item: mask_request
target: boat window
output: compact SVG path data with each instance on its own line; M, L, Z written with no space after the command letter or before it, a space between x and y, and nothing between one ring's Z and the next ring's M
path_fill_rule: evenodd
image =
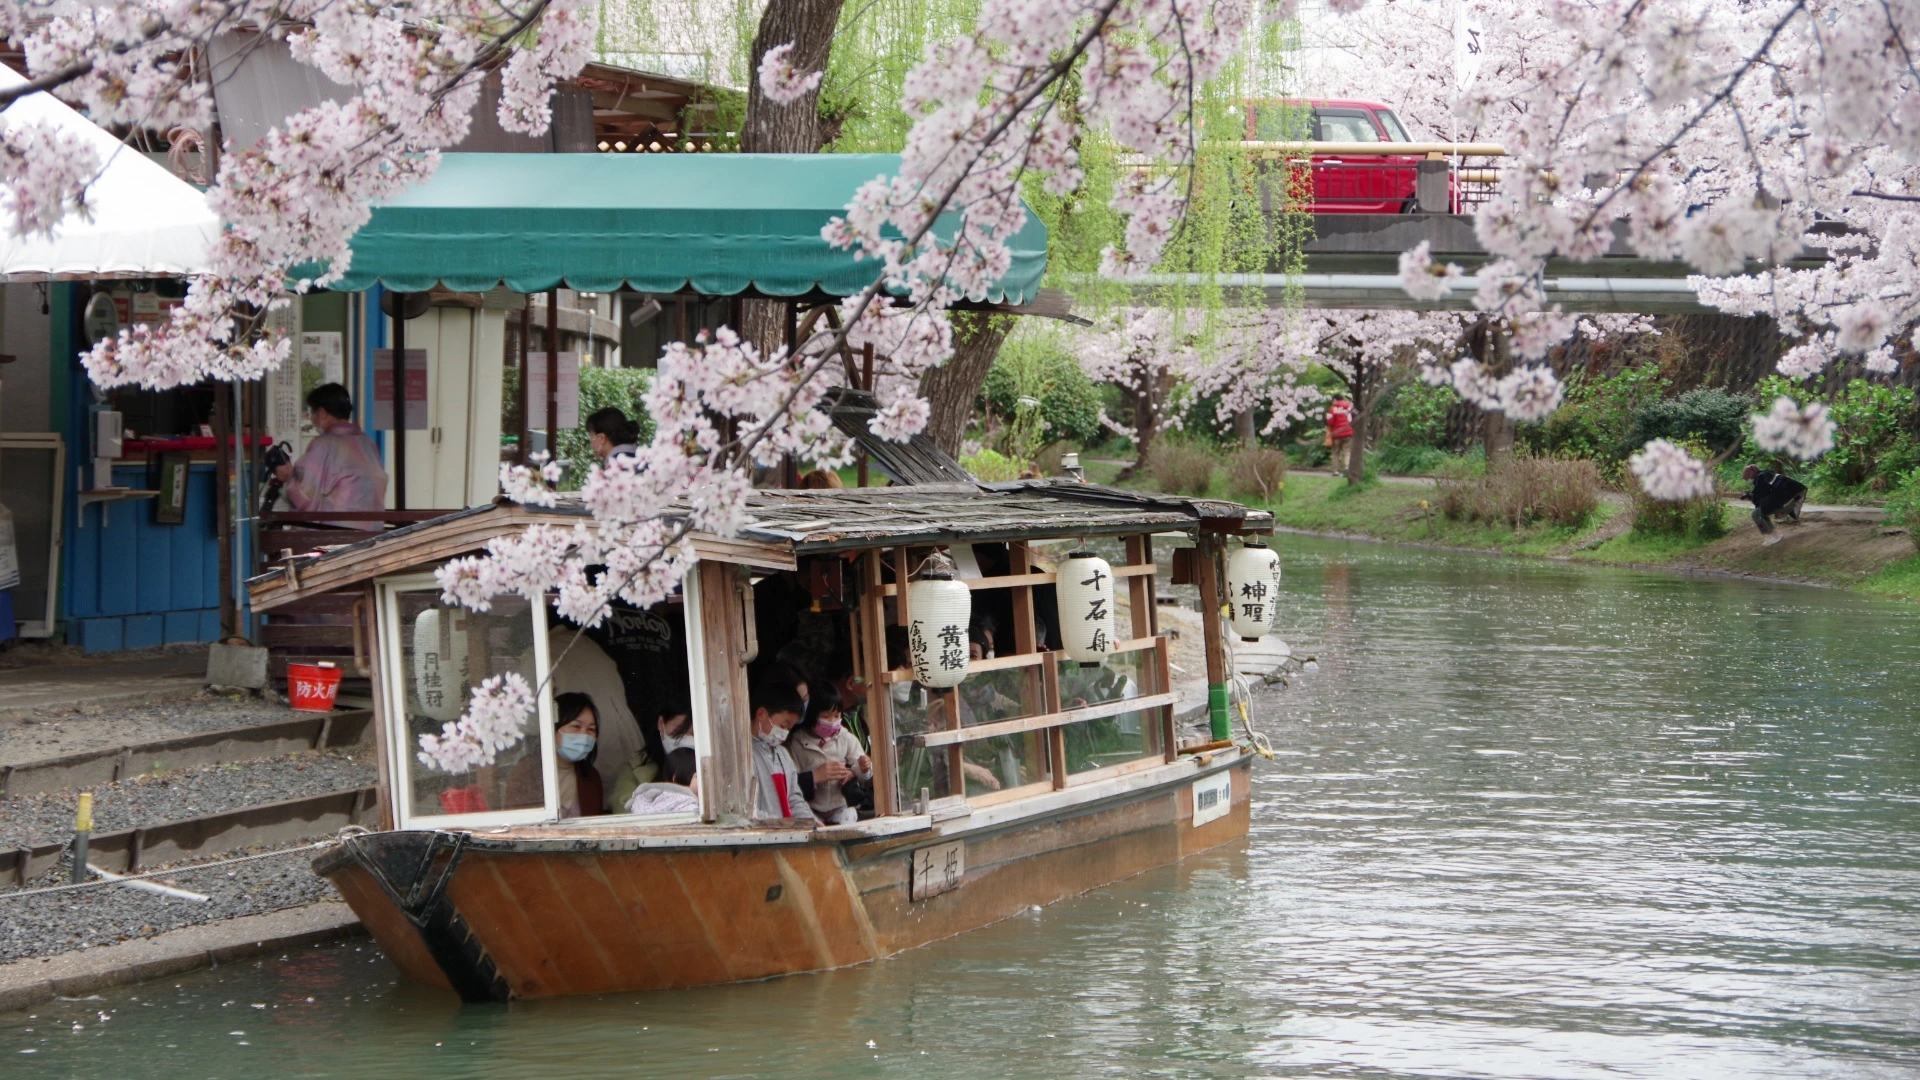
M1085 668L1061 651L1053 578L1054 561L1078 542L955 545L947 549L971 587L970 673L958 687L936 690L913 681L897 586L932 548L908 548L870 554L867 573L882 583L864 597L861 623L884 628L884 665L876 673L874 730L891 733L892 752L883 785L892 787L892 811L911 814L930 802L961 798L975 806L1029 796L1166 759L1173 702L1167 686L1166 640L1157 634L1153 605L1155 570L1147 537L1133 537L1106 553L1115 573L1116 644L1103 663Z
M436 737L467 708L473 688L490 677L517 674L531 686L539 685L542 660L540 610L519 597L499 597L486 613L443 604L433 578L423 575L382 585L381 678L389 771L394 778L394 811L399 827L456 822L463 827L540 820L551 816L552 792L542 765L552 754L548 703L526 718L489 764L461 766L457 757L423 760L422 737Z
M645 609L616 603L603 623L584 631L549 612L548 652L552 658L551 695L585 694L593 704L598 727L591 761L582 764L599 778L601 802L595 807L580 806L582 816L631 814L638 794L640 814L690 816L698 811L695 792L671 785L669 755L674 749L695 747L684 602L677 596ZM553 770L580 768L556 761Z

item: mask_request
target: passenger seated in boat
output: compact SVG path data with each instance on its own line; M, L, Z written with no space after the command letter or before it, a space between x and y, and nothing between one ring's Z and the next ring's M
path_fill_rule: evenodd
M762 679L750 693L754 739L752 754L757 781L756 816L765 819L799 818L811 823L817 821L801 787L800 774L785 744L791 731L801 720L806 705L793 685L784 680ZM841 770L851 775L842 765Z
M858 813L848 802L843 789L843 782L854 777L869 779L872 775L872 763L856 737L845 727L837 695L825 694L820 698L818 708L793 729L786 745L800 773L808 804L820 820L827 824L852 824L858 820Z
M626 812L638 814L679 813L697 811L699 807L697 794L696 755L689 747L668 752L663 775L667 778L667 782L650 782L639 785L625 805Z
M573 818L602 814L605 806L601 778L594 766L597 751L598 717L592 699L583 693L564 693L555 696L556 728L556 771L558 779L558 805L560 818Z
M557 619L548 634L553 668L551 678L555 693L575 692L590 697L594 704L598 730L595 758L599 779L598 791L609 792L617 786L619 770L643 750L646 735L628 706L625 683L614 660L600 645Z
M666 780L660 765L672 751L684 747L691 751L694 745L691 730L690 709L684 701L671 701L661 707L659 714L651 725L641 725L643 745L615 775L608 806L611 811L618 812L629 803L635 791L643 785Z

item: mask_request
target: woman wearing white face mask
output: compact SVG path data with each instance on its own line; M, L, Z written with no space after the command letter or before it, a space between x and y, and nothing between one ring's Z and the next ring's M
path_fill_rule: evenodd
M666 780L661 764L667 760L667 755L678 749L695 749L689 707L684 701L670 701L662 706L654 723L640 725L643 745L617 772L612 785L609 806L616 811L629 805L632 796L641 786Z
M593 763L597 754L598 718L591 698L582 693L563 693L554 697L557 722L555 746L559 794L559 817L566 818L599 815L605 811L602 781Z

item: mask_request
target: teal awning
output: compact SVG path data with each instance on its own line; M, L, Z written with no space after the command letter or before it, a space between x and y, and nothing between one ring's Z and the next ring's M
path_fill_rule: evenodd
M606 293L624 286L643 292L730 295L752 290L766 296L853 295L872 281L879 264L830 247L819 234L830 218L841 213L861 183L898 171L898 155L598 154L446 154L434 177L373 210L370 222L352 239L352 268L334 289L359 292L377 283L397 292L424 292L439 284L466 293L502 286L524 294L560 287ZM1038 293L1046 259L1046 228L1032 218L1015 238L1012 268L989 296L969 299L1012 304L1030 303Z

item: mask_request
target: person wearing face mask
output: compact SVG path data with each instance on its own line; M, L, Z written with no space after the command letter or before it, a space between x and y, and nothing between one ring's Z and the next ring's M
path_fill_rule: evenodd
M801 721L806 705L793 684L784 680L763 679L750 693L753 737L752 755L756 776L756 817L762 819L802 819L810 824L818 822L801 789L800 773L786 745L790 731Z
M858 821L858 813L848 802L842 785L850 778L871 779L872 763L854 734L844 726L837 696L823 697L809 716L794 728L786 745L802 778L808 803L815 815L827 824L851 824Z
M639 426L617 407L608 406L588 415L585 426L589 434L589 447L595 456L604 461L616 456L631 457L637 453L637 443L640 433Z
M662 706L654 723L639 725L643 743L640 750L631 756L615 775L611 788L612 796L608 804L615 812L628 805L634 793L645 785L666 780L661 765L675 751L683 748L692 751L694 747L689 706L685 702L671 701Z
M597 752L598 718L592 699L583 693L564 693L556 696L554 702L557 722L555 742L559 816L565 818L600 815L605 807L601 777L593 765Z

